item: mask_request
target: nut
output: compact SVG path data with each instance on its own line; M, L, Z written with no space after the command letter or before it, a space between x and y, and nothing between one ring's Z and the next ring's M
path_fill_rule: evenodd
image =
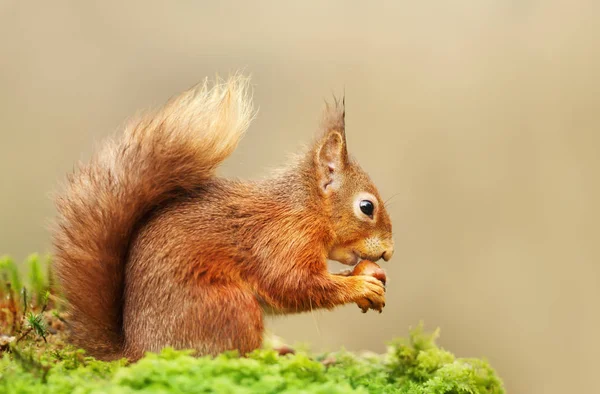
M367 260L362 260L356 265L352 271L351 275L354 276L364 275L367 276L371 276L381 281L385 286L387 278L385 271L377 264L371 261Z

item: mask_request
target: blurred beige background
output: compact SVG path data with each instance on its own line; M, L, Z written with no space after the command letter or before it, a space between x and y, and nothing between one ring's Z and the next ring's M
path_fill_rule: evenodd
M289 340L310 342L315 349L368 349L382 351L387 340L407 334L409 326L423 319L428 328L442 327L441 345L461 356L486 356L502 375L509 393L594 392L598 366L600 278L598 232L600 99L600 1L359 1L246 2L74 1L32 2L5 0L0 3L0 252L22 259L31 252L49 251L47 224L54 212L48 195L76 160L88 158L95 142L112 131L137 110L156 105L204 77L241 68L252 74L260 113L240 147L221 172L227 176L254 177L284 161L287 153L313 136L323 98L346 89L349 148L372 175L385 199L393 196L390 209L395 228L397 250L394 259L385 265L391 279L385 313L362 315L354 305L328 312L282 318L269 322L273 331Z

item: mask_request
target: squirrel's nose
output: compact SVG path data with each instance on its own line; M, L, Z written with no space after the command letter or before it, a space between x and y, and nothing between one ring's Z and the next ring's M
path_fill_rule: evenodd
M394 252L394 248L393 245L391 246L389 246L383 253L381 257L382 258L386 261L389 261L392 257Z

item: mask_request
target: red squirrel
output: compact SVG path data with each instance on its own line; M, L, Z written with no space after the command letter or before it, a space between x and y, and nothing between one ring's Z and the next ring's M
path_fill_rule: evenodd
M68 175L65 188L56 199L58 215L53 235L56 272L69 306L71 341L99 360L138 359L147 351L159 351L164 347L194 349L197 355L214 355L227 350L238 350L242 355L262 346L264 313L288 314L355 303L362 308L381 311L385 304L384 283L369 275L332 274L328 271L327 258L352 266L363 259L388 261L393 255L392 225L380 196L369 176L348 153L345 134L345 105L341 99L326 105L321 127L313 143L286 166L265 179L245 182L215 177L215 170L235 149L255 115L247 77L236 75L212 84L205 82L171 99L161 108L130 121L119 136L106 140L90 160Z

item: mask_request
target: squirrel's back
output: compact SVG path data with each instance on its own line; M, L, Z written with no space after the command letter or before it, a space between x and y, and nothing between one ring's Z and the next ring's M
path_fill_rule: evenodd
M70 323L73 342L97 358L114 359L124 356L123 314L123 294L125 286L125 265L132 237L140 221L154 209L210 180L216 168L234 150L253 117L253 111L248 92L248 80L240 76L235 76L210 88L206 82L174 98L158 111L144 115L129 123L119 138L107 140L89 163L80 165L77 171L69 176L65 189L57 199L58 218L53 235L55 250L55 269L70 307Z

